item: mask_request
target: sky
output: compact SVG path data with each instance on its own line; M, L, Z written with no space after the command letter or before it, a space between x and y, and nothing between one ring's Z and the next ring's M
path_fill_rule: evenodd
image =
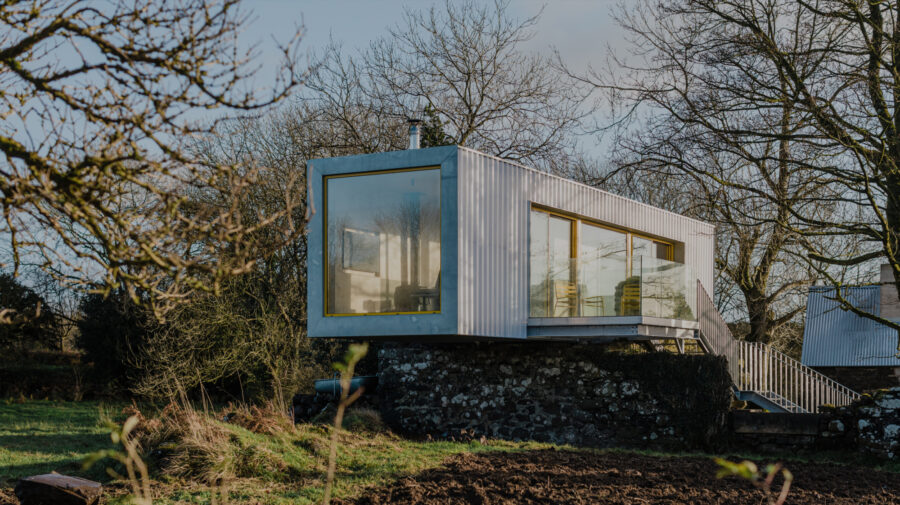
M385 34L388 28L401 21L406 10L421 10L443 2L430 0L408 1L386 0L252 0L244 5L253 12L253 20L244 33L244 42L259 41L263 66L262 79L266 74L273 75L278 61L272 38L283 41L289 39L300 25L305 27L302 47L306 50L318 50L325 46L331 36L348 50L364 48L371 41ZM523 49L548 54L555 46L574 69L585 69L590 63L600 67L605 59L608 44L614 48L623 47L622 33L610 15L617 3L613 0L512 0L508 9L512 16L522 19L535 15L543 9L543 14L534 29L535 35Z

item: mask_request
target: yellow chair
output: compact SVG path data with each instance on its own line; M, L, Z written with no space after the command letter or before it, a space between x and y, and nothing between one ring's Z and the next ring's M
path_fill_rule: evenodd
M583 304L585 307L589 307L597 309L597 315L601 316L605 316L605 307L604 296L599 295L587 297L583 299Z
M553 316L556 317L560 308L568 311L568 315L572 316L577 314L578 304L578 290L576 284L568 281L559 281L554 281L555 301L554 312Z
M623 285L621 301L621 315L640 315L641 301L641 289L640 284L634 283L627 283Z

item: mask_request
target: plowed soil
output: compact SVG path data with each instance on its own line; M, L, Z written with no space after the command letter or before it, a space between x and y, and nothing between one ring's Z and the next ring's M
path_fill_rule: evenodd
M445 465L399 481L389 486L370 490L354 501L344 501L344 505L407 504L525 504L538 503L581 504L766 504L765 495L750 483L735 477L717 479L715 475L718 467L711 459L696 457L664 457L615 452L596 453L567 451L542 450L529 452L465 454L452 457ZM824 463L804 463L791 461L786 465L795 477L786 503L818 505L851 504L900 504L900 474ZM776 481L774 487L780 490L780 482Z

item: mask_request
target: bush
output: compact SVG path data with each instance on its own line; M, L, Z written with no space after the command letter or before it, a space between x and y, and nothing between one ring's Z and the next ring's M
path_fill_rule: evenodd
M128 416L137 415L140 421L132 434L144 457L154 463L157 470L164 475L182 478L210 485L217 485L238 477L254 477L284 473L286 464L263 447L244 441L219 420L222 416L205 411L197 410L182 397L181 401L169 403L158 415L149 418L144 416L136 406L128 407L125 412ZM280 423L276 421L256 419L258 426L272 426ZM252 408L242 407L241 411L250 412Z
M88 294L81 299L80 307L81 317L77 323L79 334L76 338L76 345L84 351L84 361L93 364L89 371L89 379L94 383L107 385L112 389L127 388L135 378L130 362L131 356L141 348L146 340L143 313L123 295L111 295L107 297L97 294Z
M279 407L279 411L287 411L290 398L296 393L311 389L313 379L331 375L331 363L335 361L338 347L329 342L307 339L305 325L305 285L299 277L266 275L261 272L252 272L224 283L220 292L197 297L190 303L172 310L164 323L154 325L150 330L147 343L138 358L141 378L132 390L143 397L166 400L172 396L171 386L175 381L192 395L203 389L219 399L240 399L248 401L273 400Z
M52 312L43 298L30 288L21 284L14 276L3 272L0 276L0 309L7 310L5 323L0 325L0 349L22 353L29 350L46 349L57 349L59 338L57 318Z
M380 414L377 410L365 407L353 408L351 407L344 418L342 426L347 430L355 432L382 433L389 431L387 426L382 419Z

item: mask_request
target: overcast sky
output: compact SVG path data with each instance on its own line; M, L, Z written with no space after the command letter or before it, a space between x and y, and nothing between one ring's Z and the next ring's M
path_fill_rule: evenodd
M244 5L254 13L254 20L245 33L245 42L260 41L266 73L271 75L278 60L273 50L272 36L279 40L285 40L294 33L295 27L302 24L305 28L303 47L308 50L320 49L328 42L329 36L344 44L347 49L363 48L372 40L386 33L387 28L401 21L405 10L423 10L434 4L443 3L428 0L410 1L384 0L255 0ZM551 46L557 47L568 63L576 68L584 68L590 63L601 65L608 45L621 48L621 33L610 16L616 3L612 0L514 0L510 4L510 12L514 17L523 18L535 15L544 8L541 18L535 29L535 36L524 49L549 53Z

